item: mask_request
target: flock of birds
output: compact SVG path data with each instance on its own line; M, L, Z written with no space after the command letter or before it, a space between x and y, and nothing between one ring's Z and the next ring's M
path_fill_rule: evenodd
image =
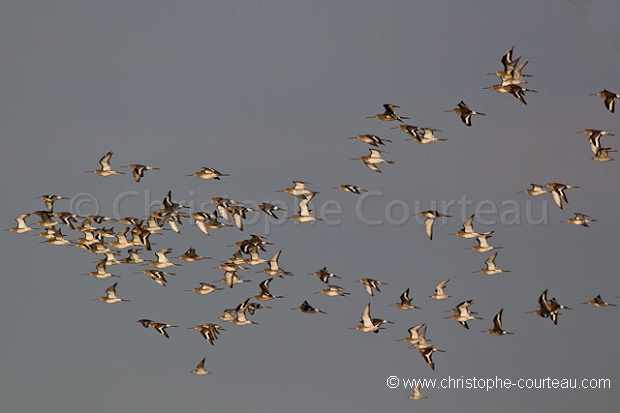
M210 198L214 206L213 212L185 212L188 207L174 201L169 190L160 207L145 217L112 218L100 215L79 216L71 212L54 211L55 203L68 197L50 194L41 196L47 208L17 216L17 226L9 230L19 234L34 230L26 220L33 214L40 218L35 224L44 230L39 235L53 246L71 245L104 257L96 263L95 271L84 274L97 279L121 278L108 270L115 265L145 265L151 268L138 271L165 288L172 273L166 270L181 265L168 259L171 248L158 249L153 260L146 260L141 250L152 251L150 237L168 227L180 235L181 220L192 218L198 229L208 236L213 231L234 224L241 232L247 214L264 212L270 219L278 220L282 207L266 202L254 208L225 197ZM260 272L268 277L260 283L257 294L247 298L233 308L224 309L218 319L239 326L258 324L250 318L258 310L272 308L261 303L284 297L271 293L270 283L274 277L282 278L294 275L280 267L281 249L267 259L261 255L271 243L258 234L235 243L236 253L215 267L223 271L223 278L217 281L230 288L252 281L238 275L251 266L266 265ZM537 92L522 86L531 75L521 73L528 63L513 57L514 45L500 58L505 70L492 73L500 78L502 83L485 88L512 95L526 105L525 92ZM439 129L405 124L408 117L396 114L397 105L384 104L384 112L368 117L387 122L395 121L401 124L391 129L399 129L409 135L409 140L424 144L448 140L434 135ZM304 223L322 220L311 213L310 203L318 193L309 189L306 182L293 180L293 186L279 191L299 199L299 212L288 218ZM427 327L423 322L408 329L408 335L401 340L417 350L427 365L434 370L433 353L445 351L437 348L426 339ZM495 231L477 232L474 228L475 215L471 215L462 225L462 229L452 234L464 239L475 239L478 243L469 249L479 253L486 253L503 248L490 245L489 240ZM357 158L373 171L380 173L379 164L393 164L393 160L384 160L378 147L393 141L371 134L349 137L371 145L369 155ZM522 192L534 197L549 194L561 210L568 201L565 191L580 187L556 182L544 184L533 184ZM559 311L572 309L553 299L549 300L545 289L538 299L538 308L529 312L558 324ZM313 293L333 297L344 297L352 293L331 282L341 278L324 267L312 273L327 287ZM613 160L608 154L615 151L601 145L600 137L613 134L603 130L584 129L595 160L605 162ZM361 332L378 333L393 321L371 317L371 302L362 309L360 324L349 328ZM470 308L475 302L467 299L449 310L451 318L468 330L470 321L480 320ZM197 330L210 345L214 345L224 328L215 321L187 328ZM419 212L424 219L424 231L431 241L436 219L451 217L438 211ZM138 322L146 329L151 328L164 337L170 338L167 330L178 326L165 322L141 318ZM88 172L103 177L125 174L113 169L110 163L113 152L108 152L100 160L100 168ZM457 113L465 125L472 126L472 115L486 115L471 109L462 100L456 108L446 111ZM489 276L511 272L496 265L496 251L486 259L484 268L474 271ZM117 294L118 281L105 289L105 295L95 298L107 304L131 302ZM502 326L503 307L494 315L492 328L482 331L495 336L511 335ZM376 279L364 278L357 280L372 298L386 283ZM218 180L229 175L208 167L188 175L207 180ZM140 182L146 172L160 168L141 164L129 164L124 167L130 169L136 182ZM408 287L393 306L405 311L416 309ZM202 281L198 286L185 291L206 295L225 289ZM613 113L615 101L620 95L604 90L593 94L603 98L608 111ZM577 213L564 222L585 227L596 220L583 213ZM195 248L190 248L176 259L189 263L210 259L196 253ZM445 292L449 280L438 283L430 299L443 300L452 297ZM306 301L294 309L306 314L326 314ZM368 190L352 184L342 184L333 188L358 195ZM597 307L616 306L598 296L584 303ZM198 375L207 375L204 357L191 372ZM63 232L63 227L82 234L80 238L68 239ZM127 225L120 231L105 227L106 221ZM419 382L409 399L423 400ZM119 259L120 250L126 250L127 256Z

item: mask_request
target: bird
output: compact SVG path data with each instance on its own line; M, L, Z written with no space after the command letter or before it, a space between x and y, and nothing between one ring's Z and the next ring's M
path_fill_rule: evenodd
M423 133L421 136L417 134L411 139L421 144L428 144L434 142L443 141L447 141L447 138L439 138L434 135L434 132L441 132L441 130L432 128L425 127L420 129Z
M161 249L155 252L157 259L153 261L149 261L148 264L153 267L158 269L162 269L174 266L178 266L181 264L176 264L169 261L166 255L173 250L169 248L164 248L166 249Z
M88 173L93 173L99 176L105 177L120 174L124 174L124 172L113 171L110 164L110 160L113 154L114 153L110 151L105 154L100 160L101 169L89 171L85 171Z
M507 85L514 84L518 85L528 82L523 77L532 77L532 75L522 74L522 71L529 62L529 60L522 64L518 64L519 58L515 61L509 61L503 58L502 61L504 65L504 71L497 71L493 73L487 73L487 75L495 75L499 77L502 81L502 85Z
M527 195L536 196L542 195L548 193L544 186L537 184L531 183L531 188L526 189L518 192L529 194Z
M597 220L595 219L591 219L588 215L581 213L574 213L575 216L566 220L560 222L564 222L580 226L589 227L588 223L594 222Z
M167 283L167 281L165 277L170 275L174 275L174 273L168 273L163 271L155 270L144 270L139 273L141 273L147 275L157 283L163 287L165 287Z
M323 268L309 275L316 275L323 283L328 284L330 278L334 278L339 279L342 278L332 273L331 273L327 270L325 266Z
M20 234L23 233L28 232L34 230L26 224L25 219L32 214L29 213L19 214L15 219L16 223L17 221L17 226L15 227L8 228L9 231Z
M615 105L615 99L620 99L620 95L609 91L606 89L589 95L592 96L598 96L604 100L604 102L605 106L610 113L614 113Z
M273 295L270 291L269 283L271 282L272 278L268 278L259 284L260 292L259 294L252 297L253 298L260 301L269 301L278 298L285 298L282 296Z
M179 326L172 325L167 323L151 322L150 326L153 328L163 336L169 339L169 336L166 330L168 328L174 328Z
M356 158L352 158L352 160L362 160L367 167L377 173L381 173L381 170L375 165L382 163L394 164L394 161L390 161L383 159L381 155L381 151L377 149L369 149L371 155Z
M433 353L438 352L445 352L444 350L440 350L432 346L428 347L424 347L418 348L420 354L426 363L431 369L432 370L434 370L435 366L434 361L433 363L432 357Z
M614 136L616 135L605 130L593 129L584 129L584 130L576 132L578 134L582 133L588 135L588 140L592 153L596 156L599 152L601 148L601 144L600 141L601 137L606 136Z
M315 294L320 293L330 297L351 295L349 293L341 290L342 287L340 287L336 285L328 285L329 286L326 286L329 288L320 290L321 291L314 292Z
M409 139L405 139L406 141L410 140L412 141L414 140L419 142L419 136L416 132L423 130L423 128L419 126L407 124L401 124L403 125L399 125L389 128L392 129L398 129L411 136L411 138Z
M258 303L250 302L247 307L247 311L248 311L250 315L254 315L255 311L259 309L270 309L273 307L268 306Z
M282 250L280 250L271 257L268 262L269 268L261 270L262 272L268 275L273 277L277 276L282 278L284 275L293 276L292 272L282 270L278 265L278 261Z
M218 340L218 334L220 330L225 330L221 326L211 323L207 323L209 324L196 325L187 329L194 329L200 332L200 333L207 342L213 346L214 346L214 340Z
M315 308L308 303L307 300L303 300L305 301L298 307L292 309L294 310L298 310L304 313L311 314L319 313L323 314L327 314L327 313L317 308Z
M223 288L217 287L207 283L201 282L199 287L197 287L184 291L190 292L194 292L201 295L205 295L214 292L214 291L223 290Z
M451 316L445 318L451 318L455 320L461 324L465 328L469 330L469 325L468 327L467 321L478 319L470 312L469 307L474 303L473 300L468 300L463 302L462 302L450 311L455 314Z
M435 289L435 293L428 297L438 300L443 300L451 297L452 296L445 294L444 289L449 281L451 280L448 279L441 282L437 285Z
M41 195L39 198L43 200L45 204L47 209L49 212L53 212L53 210L54 202L61 199L66 199L68 198L58 195L51 194L47 194L45 195Z
M486 115L482 113L471 110L462 100L457 106L459 107L444 111L446 112L453 112L459 115L463 123L468 126L472 126L471 119L471 115Z
M602 299L600 294L588 301L581 304L588 304L595 307L618 306L615 304L606 302Z
M297 181L292 181L294 185L293 187L280 190L276 190L276 192L282 192L287 193L293 196L303 198L308 195L312 194L313 192L307 189L306 186L309 182Z
M117 283L115 283L109 287L105 290L106 294L106 296L99 297L94 299L94 300L98 300L102 301L107 304L114 304L120 302L130 302L130 300L122 299L117 297L116 293L116 289Z
M298 214L290 216L290 219L294 219L298 222L303 223L315 221L321 221L324 219L315 217L310 215L310 210L308 205L312 200L316 196L317 192L311 192L310 194L305 196L299 203L299 210Z
M373 332L378 333L381 328L382 323L373 321L376 319L371 318L370 311L370 302L364 309L361 317L361 321L362 325L354 326L349 329L354 329L358 331L365 332Z
M403 123L403 119L409 119L409 117L399 116L395 114L394 108L400 108L400 106L392 104L383 104L385 111L381 113L371 116L366 117L369 118L376 118L380 120L388 122L396 120Z
M159 168L146 165L138 164L130 164L122 167L127 168L128 168L132 170L133 177L135 181L136 182L140 182L141 178L145 177L144 176L144 171L155 170L159 170Z
M607 162L615 160L609 156L610 151L611 152L616 152L618 151L611 148L599 148L598 152L592 159L597 161L600 162Z
M193 262L202 260L207 259L211 259L211 257L207 257L201 256L196 253L195 249L190 247L186 252L178 257L176 257L186 262Z
M204 375L211 374L211 372L206 370L204 366L205 364L206 358L203 358L198 364L195 369L194 369L190 372L197 375Z
M548 307L550 315L549 315L553 323L557 325L559 313L559 310L562 309L572 310L572 308L563 305L558 302L554 296L548 303Z
M186 176L195 176L205 180L220 180L220 177L225 176L229 176L229 174L225 174L220 172L213 168L207 167L203 167L202 170L195 172L191 174L187 174Z
M420 341L420 335L418 332L421 328L425 327L425 323L421 323L411 327L407 330L409 334L409 336L398 340L396 341L403 341L409 344L416 346Z
M385 142L392 142L391 140L379 137L380 136L369 134L362 134L364 135L359 135L352 137L348 137L348 139L356 139L373 146L378 147L378 145L385 145L384 141Z
M416 400L422 400L427 398L427 396L422 395L420 388L421 388L422 381L420 380L419 379L416 385L413 389L413 393L407 397L409 398L407 399Z
M348 184L343 184L333 188L334 189L339 189L343 191L352 193L356 194L360 194L363 192L368 192L368 190L362 188L354 185Z
M437 211L428 211L423 211L417 214L424 217L425 217L424 225L425 231L430 240L434 239L433 238L433 230L434 224L436 219L442 217L451 217L450 215L446 215L442 214Z
M535 310L526 312L529 313L533 313L543 318L548 318L550 315L550 310L549 303L547 297L548 291L546 288L541 294L538 300L539 308Z
M495 263L495 260L498 254L497 252L493 254L485 261L486 268L475 271L474 272L474 273L479 272L486 275L491 276L502 273L512 272L508 270L503 270L497 267Z
M475 239L477 239L478 245L468 248L476 252L482 253L490 251L496 249L501 249L504 247L498 247L492 246L488 244L488 238L490 238L493 236L489 235L481 234Z
M391 305L391 306L395 306L400 309L405 310L415 309L419 309L421 308L411 304L412 298L409 297L409 293L410 289L408 287L400 296L400 302Z
M241 303L237 306L235 310L236 316L231 322L236 325L242 325L259 324L251 320L247 319L246 312L250 298L247 298Z
M508 332L502 328L502 320L503 308L499 310L499 311L495 316L493 320L493 328L482 331L482 332L486 332L492 335L493 335L497 336L515 334L511 332Z
M523 104L528 105L524 98L525 92L532 92L537 93L537 90L527 89L517 84L505 84L501 83L503 84L489 86L482 89L492 89L499 93L510 93Z
M552 197L557 206L561 209L563 209L563 202L568 203L566 195L564 191L568 189L579 188L579 186L575 186L567 185L560 183L547 183L545 186L551 190Z
M462 229L450 235L456 235L462 238L467 239L476 238L481 235L492 235L493 231L486 232L482 234L476 232L473 228L473 222L476 214L472 214L463 224Z
M364 288L369 295L374 296L374 290L378 291L376 292L381 292L379 288L379 285L386 285L388 284L374 279L367 278L363 278L355 281L362 283L364 287Z
M104 279L112 277L120 278L120 276L112 274L111 273L107 271L107 257L98 261L96 267L96 271L87 273L82 275L86 275L99 279Z
M129 249L127 250L129 256L124 258L120 261L123 263L130 264L137 264L145 261L141 258L137 249Z
M272 218L277 219L279 218L275 215L274 211L286 211L286 209L271 203L264 202L264 203L257 205L257 208Z
M253 282L250 280L245 280L239 277L236 271L225 271L224 276L222 279L214 281L215 282L221 282L225 284L230 288L233 288L234 285L240 284L246 282Z

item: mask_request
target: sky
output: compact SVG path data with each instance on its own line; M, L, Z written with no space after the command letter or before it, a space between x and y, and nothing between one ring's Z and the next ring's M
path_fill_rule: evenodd
M84 277L99 257L71 246L50 246L32 233L2 232L2 289L0 293L0 398L4 412L215 411L368 411L410 409L434 411L520 412L529 410L608 411L614 397L611 389L422 389L428 400L410 401L408 387L388 388L388 376L406 379L610 379L612 388L619 383L618 358L614 356L618 308L596 308L580 304L599 294L607 301L620 304L620 283L614 253L618 248L619 162L595 163L582 128L604 129L620 136L620 115L607 112L600 98L587 95L606 88L620 93L620 30L616 23L620 5L613 1L512 2L482 1L475 3L389 1L375 2L178 2L6 1L0 14L2 89L0 175L2 228L12 227L17 214L45 209L39 195L53 193L70 198L56 202L56 212L145 217L170 189L174 200L196 211L214 208L204 200L223 195L251 205L279 201L287 208L278 222L250 212L243 232L232 226L206 236L186 219L180 235L169 230L152 237L153 249L172 248L174 257L191 247L213 260L181 264L165 289L136 272L147 267L114 266L119 296L132 302L109 305L94 300L114 281ZM271 282L272 293L285 296L251 318L260 325L238 326L227 323L213 348L188 326L218 321L221 312L258 293L264 264L239 274L253 282L203 296L183 291L223 276L214 266L236 252L232 244L247 238L258 233L270 241L265 259L281 249L280 266L296 275ZM508 95L481 89L498 82L486 73L501 70L500 57L515 44L514 55L528 61L527 107ZM489 255L467 250L476 242L451 236L476 211L475 229L495 232L490 243L499 246L497 265L512 272L490 277L474 273ZM397 104L411 124L437 128L447 141L418 146L391 123L366 118L382 111L382 103ZM297 212L297 198L278 192L295 180L306 181L317 194L311 208L325 221L303 225L283 218ZM113 151L112 167L141 163L159 167L137 184L127 175L102 178L89 173L107 151ZM417 351L398 341L414 324L425 323L434 346L447 352L434 354L435 371L428 369ZM350 159L368 154L367 144L346 137L371 133L387 138L381 175ZM532 197L517 191L548 181L580 186L567 192L569 202L561 212L548 196ZM563 310L558 325L530 314L544 289L573 310ZM311 274L324 266L341 277L336 283L352 294L343 298L312 294L325 286ZM394 321L378 334L366 334L352 330L369 301L373 316ZM470 298L481 320L471 322L468 332L444 312ZM432 242L427 238L417 212L436 208L453 216L437 222ZM174 324L168 340L134 322L141 317ZM504 308L504 328L516 334L497 338L484 333L498 309ZM469 128L450 110L462 101L487 116L474 116ZM407 287L420 310L403 311L390 306ZM205 166L231 175L217 181L184 176ZM388 284L370 298L356 279L373 277ZM585 228L562 223L578 211L598 220ZM427 298L444 278L451 298L440 302ZM338 184L355 184L370 191L362 196L333 189ZM328 315L291 311L305 300ZM204 356L210 375L196 376L189 373ZM602 146L619 148L618 138L605 136ZM81 234L62 228L71 240Z

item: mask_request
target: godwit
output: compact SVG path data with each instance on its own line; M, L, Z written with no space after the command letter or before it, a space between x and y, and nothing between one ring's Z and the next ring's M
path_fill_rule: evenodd
M141 179L144 175L144 171L155 170L159 170L159 168L140 164L130 164L123 167L128 168L132 170L133 177L135 181L136 182L140 182Z
M179 326L172 325L167 323L152 322L151 321L150 326L166 338L170 338L166 330L168 328L174 328Z
M68 198L61 196L52 194L48 194L46 195L41 195L39 198L43 200L45 203L46 207L49 212L53 212L53 206L55 201L62 199L66 199Z
M584 304L588 304L597 307L616 306L616 304L606 302L601 298L600 294L595 297L587 302L581 303Z
M157 283L163 287L165 287L167 283L167 281L165 277L170 275L174 275L174 273L168 273L163 271L155 270L144 270L142 271L137 274L141 273L147 275Z
M228 209L232 216L232 219L235 225L239 230L243 231L243 220L246 219L246 213L255 211L251 208L240 205L232 205L228 207Z
M383 163L393 164L393 161L388 161L382 158L380 150L376 149L370 149L370 155L357 158L352 158L352 160L362 160L368 168L376 172L381 173L381 170L375 165Z
M218 334L220 330L225 330L217 324L207 323L209 324L196 325L187 329L194 329L200 332L200 333L207 342L213 346L214 346L214 340L218 340Z
M328 285L328 288L315 292L316 295L316 293L320 293L330 297L341 296L345 296L350 294L350 293L342 291L341 287L334 285Z
M270 276L275 277L283 277L284 275L293 276L292 272L282 270L278 264L278 260L282 251L281 249L271 257L268 262L269 268L261 270L262 272Z
M120 261L127 264L137 264L145 261L140 257L137 249L129 249L127 251L129 256L124 258Z
M203 358L198 364L195 369L194 369L190 372L197 375L206 375L211 373L211 372L206 370L204 366L205 364L206 358Z
M88 173L93 173L99 176L105 177L120 174L124 174L124 172L119 172L112 170L109 162L113 154L114 153L110 151L103 156L100 160L101 169L89 171L85 171Z
M360 194L363 192L368 192L367 190L357 186L349 184L346 184L342 185L337 185L339 186L332 188L335 189L339 189L348 192L356 194Z
M292 309L294 310L298 310L304 313L311 314L319 313L323 314L327 313L319 309L312 306L305 300L299 307L295 308Z
M234 309L226 309L223 311L223 315L219 316L218 318L226 322L231 322L236 318L235 311Z
M529 194L527 195L536 196L542 195L548 193L548 192L542 185L531 183L531 188L520 191L518 192Z
M414 140L419 142L419 137L417 133L419 131L423 130L423 128L419 126L407 124L402 124L404 125L398 125L394 127L390 128L391 129L399 129L407 134L411 136L411 138L409 139L405 139L406 141L410 140Z
M209 180L213 179L216 180L220 180L221 175L222 176L229 176L229 174L224 174L220 172L213 168L205 167L204 166L201 170L185 176L195 176L205 180Z
M423 328L420 331L417 338L417 343L413 344L415 348L419 350L422 349L432 347L434 346L428 342L431 341L426 339L427 326L423 324Z
M224 278L214 281L217 282L221 282L225 284L230 288L233 288L234 285L240 284L246 282L251 282L251 280L245 280L240 278L236 272L237 271L225 271Z
M513 59L513 51L515 46L514 45L509 49L508 49L502 57L501 59L501 63L503 64L505 73L506 72L512 72L516 67L521 57L519 57L515 59Z
M588 223L594 222L597 220L595 219L590 219L588 215L580 213L573 213L576 215L572 218L570 218L560 222L566 222L571 224L576 225L587 227L589 227Z
M239 325L259 324L251 320L247 319L246 312L250 298L248 298L240 304L235 308L236 315L235 319L231 320L232 324Z
M260 289L260 293L259 294L252 297L253 298L260 301L269 301L278 298L285 298L282 296L273 295L270 291L269 283L271 282L272 278L270 278L265 280L259 284Z
M400 302L391 305L391 306L395 306L400 309L404 310L417 309L421 309L421 308L411 304L412 300L413 299L409 297L409 293L410 289L408 287L400 296Z
M292 215L290 218L295 220L301 223L316 221L322 221L322 218L317 218L310 215L310 211L308 205L317 193L318 192L313 192L303 198L299 203L299 211L297 215Z
M428 144L434 142L443 141L447 141L447 138L437 138L434 134L434 132L441 132L441 130L432 128L424 127L419 130L423 132L422 136L417 134L411 139L421 144Z
M438 352L445 352L444 350L440 350L432 346L428 347L418 347L418 350L425 362L431 369L432 370L434 370L435 365L432 359L432 357L433 353Z
M611 148L599 148L598 154L595 155L592 159L597 161L600 162L607 162L615 160L609 156L610 151L611 152L616 152L618 151Z
M529 313L533 313L543 318L548 318L550 315L550 310L549 303L547 299L547 295L548 291L546 288L540 296L538 300L539 308L535 310L526 312Z
M470 313L469 306L473 305L473 300L470 300L459 303L453 310L452 308L453 315L445 318L451 318L455 320L461 324L465 328L469 330L469 325L468 327L467 321L478 319Z
M537 90L528 89L524 88L517 84L508 84L506 85L502 84L494 85L487 87L482 88L485 89L492 89L499 93L510 93L523 104L528 105L524 98L525 92L532 92L537 93Z
M94 299L94 300L98 300L102 301L107 304L112 304L120 302L130 302L130 300L128 300L122 299L117 297L116 293L116 289L117 283L115 283L109 287L105 290L106 294L106 296L99 297Z
M54 227L58 224L57 222L52 220L53 213L46 211L35 211L32 213L38 216L41 219L34 224L47 228L50 227Z
M452 297L444 292L444 289L449 281L451 280L448 279L441 282L436 286L435 290L435 294L434 294L428 297L438 300L442 300Z
M600 140L602 136L615 136L615 134L609 132L604 130L592 129L585 129L575 133L579 134L583 133L587 135L589 139L589 143L591 150L594 155L597 155L601 148Z
M380 329L384 329L380 327L382 323L378 322L376 323L372 317L371 319L370 310L370 302L364 309L361 318L362 325L349 328L354 329L358 331L365 332L373 332L378 333Z
M169 261L166 255L173 250L169 248L165 248L157 251L155 253L157 260L149 261L148 264L153 267L158 269L162 269L174 266L178 266L181 264L176 264Z
M145 328L149 328L153 322L152 320L146 319L141 319L139 320L135 321L139 323Z
M458 105L458 107L450 110L446 110L445 112L453 112L459 115L463 123L468 126L472 126L471 119L471 115L486 115L482 113L471 110L462 100Z
M548 303L548 305L549 311L552 322L557 325L559 313L560 308L561 309L565 309L572 310L572 308L563 305L558 302L555 297Z
M211 259L211 257L205 257L197 254L194 248L189 248L186 252L178 257L180 259L186 262L193 262L202 260L207 259Z
M420 335L418 332L421 328L425 326L426 325L422 323L414 326L408 329L409 337L405 337L401 339L397 340L398 341L403 341L407 343L415 346L419 343L419 339Z
M115 248L119 249L123 249L134 245L134 244L133 240L129 241L126 236L129 231L129 227L125 227L124 229L119 232L114 234L116 241L112 241L108 243Z
M9 231L20 234L23 233L33 230L34 229L30 227L26 224L25 219L32 214L28 213L25 213L17 216L15 219L17 226L15 227L8 228Z
M620 99L620 95L609 91L605 89L603 90L589 95L592 96L598 96L604 100L605 107L606 107L609 112L614 113L615 99Z
M378 145L385 145L384 141L385 142L392 142L392 141L388 139L382 138L378 136L370 134L366 134L362 135L358 135L354 137L350 137L347 139L356 139L373 146L378 147Z
M94 272L89 272L88 274L84 274L82 275L86 275L99 279L104 279L112 277L121 278L117 275L112 274L107 271L107 257L98 261L96 265L96 271Z
M419 379L416 385L413 389L413 393L407 397L409 398L407 399L416 400L420 400L428 398L422 394L420 389L422 383Z
M503 308L499 310L499 311L495 316L493 320L493 328L482 331L482 332L486 332L492 335L496 335L497 336L513 334L515 333L509 332L508 332L502 328L502 320Z
M250 253L250 258L244 259L244 263L245 263L252 266L258 265L263 263L267 261L261 257L260 258L259 251L258 253L260 247L256 245L255 245L251 247L250 246L249 255Z
M335 278L340 279L340 277L334 274L329 272L326 268L327 267L323 267L323 268L309 275L316 275L322 282L326 284L328 283L330 278Z
M433 234L433 230L434 224L436 219L442 217L451 217L450 215L446 215L442 214L437 211L421 211L418 215L425 217L424 225L425 231L430 240L432 240Z
M374 296L374 290L378 291L376 292L381 292L379 288L379 285L386 285L388 284L374 279L367 278L363 278L355 281L362 283L364 287L364 288L369 295Z
M488 238L489 238L493 237L491 235L481 234L476 238L479 245L468 248L476 252L482 253L490 251L496 249L501 249L504 247L495 247L488 244Z
M493 254L485 261L486 268L475 271L474 272L474 273L479 272L489 276L492 276L497 274L510 272L512 271L507 270L503 270L497 267L495 263L495 259L496 259L498 253L497 252Z
M240 204L240 203L234 200L224 197L214 197L210 199L210 202L216 205L216 209L224 220L231 223L231 217L229 213L229 206Z
M250 315L254 315L255 311L259 309L269 309L273 308L259 303L250 302L247 307L247 311L248 311Z
M522 74L522 71L529 61L516 66L510 71L497 71L493 73L487 73L487 75L495 75L499 77L502 81L502 85L508 85L513 84L518 85L523 84L528 82L523 77L532 77L532 75Z
M65 245L69 245L73 244L69 240L65 239L63 234L62 233L60 228L54 232L54 234L53 238L46 240L48 241L43 241L53 245L58 246ZM92 244L95 245L103 245L101 244ZM88 247L89 251L91 246Z
M395 114L394 108L400 108L400 106L391 104L383 104L385 111L381 113L371 116L366 117L369 118L376 118L380 120L388 122L396 120L403 123L403 119L409 119L409 117L399 116Z
M473 226L473 222L476 214L473 214L464 222L461 230L449 235L456 235L462 238L467 239L476 238L481 235L490 235L494 232L491 231L481 234L474 231Z
M205 295L218 290L223 290L223 289L207 283L201 282L200 287L196 287L185 291L190 292L194 292L201 295Z
M306 186L307 182L299 181L293 181L294 186L290 188L286 188L281 190L277 190L276 192L282 192L287 193L293 196L303 198L307 195L314 193L307 189Z
M188 215L192 218L194 218L196 226L204 233L210 237L209 229L218 229L226 225L218 221L217 216L217 211L213 215L203 212L198 212Z
M283 208L278 206L271 203L264 202L264 203L257 205L257 208L269 216L275 219L279 218L275 215L274 211L287 211Z
M567 185L560 183L547 183L545 186L551 190L552 197L557 206L561 209L563 209L563 202L568 203L566 195L564 191L570 189L579 188L579 186L575 186Z

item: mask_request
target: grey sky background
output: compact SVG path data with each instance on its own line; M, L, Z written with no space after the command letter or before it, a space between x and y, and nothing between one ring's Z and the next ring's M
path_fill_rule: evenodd
M267 223L264 215L250 214L245 232L226 227L207 237L186 219L181 236L171 231L152 237L155 249L170 247L177 256L191 247L215 260L182 264L165 289L136 272L144 268L116 266L109 268L120 276L117 293L133 302L110 305L94 301L113 281L82 277L99 257L75 248L44 245L39 237L2 231L3 288L0 293L1 356L0 393L4 412L213 411L365 411L409 409L436 411L520 412L529 410L606 411L612 406L613 390L423 390L428 400L408 401L409 388L388 389L386 377L417 378L610 378L613 388L619 381L617 309L579 305L600 293L607 301L620 303L617 262L620 190L618 162L594 163L585 135L574 133L585 128L605 129L620 136L620 115L607 113L600 98L587 95L605 88L620 92L620 31L616 23L620 5L613 1L429 3L402 1L364 2L229 2L225 4L149 2L5 2L0 15L2 66L1 154L2 228L12 227L16 215L45 208L37 196L53 192L73 199L57 201L55 209L109 215L142 216L171 189L175 201L198 206L206 199L220 195L254 203L282 200L290 213L297 213L296 198L277 192L295 180L308 181L319 194L313 201L315 213L330 202L341 206L340 224ZM221 278L221 272L210 268L235 253L229 245L258 232L273 242L264 258L282 249L281 266L296 276L271 282L272 293L286 296L251 318L261 324L241 327L228 324L213 348L188 326L217 321L218 315L258 292L262 265L239 274L253 282L202 297L182 290ZM491 244L502 246L496 263L513 273L489 277L474 273L489 255L466 250L475 242L450 236L478 206L498 208L473 225L480 230L495 230ZM499 82L485 73L501 70L500 57L512 44L530 73L526 107L510 96L480 89ZM438 128L448 141L423 146L411 142L390 123L364 118L382 111L382 103L398 104L411 124ZM474 204L448 209L453 218L437 223L431 242L414 216L399 225L405 203L410 214L465 197ZM395 141L385 146L385 158L395 161L377 174L351 158L368 155L367 145L345 138L369 132ZM397 341L416 323L426 323L433 345L448 352L435 354L436 370L431 372L417 352ZM161 167L136 184L129 175L101 178L83 172L98 168L98 159L111 149L114 169L133 162ZM582 187L567 192L569 203L562 212L547 198L518 194L531 183L561 182ZM539 294L545 289L573 311L562 311L558 325L525 312L536 308ZM335 282L353 294L341 299L311 293L324 287L311 273L324 266L344 279ZM378 335L352 331L368 301L374 316L395 321ZM469 298L482 320L470 322L470 332L445 317L448 309ZM176 324L168 340L134 322L141 317ZM478 331L491 327L493 315L503 306L505 328L516 335L496 338ZM468 129L451 110L461 100L488 116L476 116ZM359 197L330 188L348 182L379 193L358 205ZM183 176L208 165L231 175L218 182ZM390 306L408 286L420 310L402 311ZM372 299L355 280L366 276L389 283ZM559 222L581 211L598 220L588 230ZM449 278L449 301L427 299L439 281ZM292 310L305 299L329 315L308 315ZM188 373L205 356L211 375L199 377ZM500 217L516 207L520 224ZM603 145L620 148L618 137L603 137ZM528 207L536 220L545 217L543 224L527 223ZM366 220L384 220L381 225L367 225ZM62 228L74 240L79 234Z

